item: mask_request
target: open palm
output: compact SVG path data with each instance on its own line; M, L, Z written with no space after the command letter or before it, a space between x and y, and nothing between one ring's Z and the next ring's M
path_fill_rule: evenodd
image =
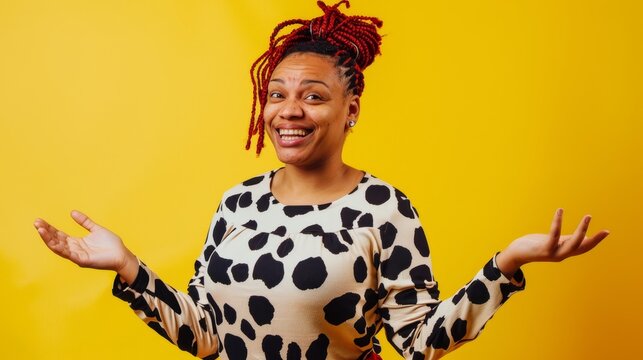
M34 225L40 236L48 247L55 253L60 256L69 260L82 267L88 267L98 269L104 269L117 271L123 267L128 251L121 240L116 234L105 228L95 223L88 217L84 214L75 210L71 212L71 217L80 225L91 232L85 236L81 237L71 236L49 224L44 220L39 218L35 220Z

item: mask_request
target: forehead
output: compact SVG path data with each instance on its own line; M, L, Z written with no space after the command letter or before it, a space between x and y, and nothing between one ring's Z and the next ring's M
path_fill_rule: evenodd
M285 81L308 79L316 79L330 81L335 81L341 84L340 74L340 70L336 65L336 61L333 57L312 53L302 53L298 52L289 55L282 60L275 68L270 79L279 79Z

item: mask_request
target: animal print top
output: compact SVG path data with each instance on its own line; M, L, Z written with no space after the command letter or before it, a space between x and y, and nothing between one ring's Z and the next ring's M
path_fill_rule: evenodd
M380 348L374 335L383 327L390 342L406 359L435 359L475 338L495 312L514 292L524 289L523 273L519 270L511 281L502 275L492 257L474 278L449 299L438 301L439 291L431 269L430 251L416 211L404 194L385 182L367 173L352 192L331 203L308 206L290 206L282 204L271 194L270 186L275 170L248 180L226 192L212 220L202 252L195 264L196 272L189 283L187 295L167 285L141 261L137 279L129 286L116 277L113 290L114 295L126 301L147 325L183 350L201 358L250 359L364 359Z

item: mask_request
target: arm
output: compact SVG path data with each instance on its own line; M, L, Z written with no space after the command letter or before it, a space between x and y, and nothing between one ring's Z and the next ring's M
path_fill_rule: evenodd
M85 215L77 211L72 211L71 215L74 220L91 232L83 237L72 237L54 227L41 219L36 219L34 225L46 245L55 253L83 267L112 270L117 272L113 292L118 297L128 302L135 311L149 326L182 349L190 352L195 355L215 359L218 348L218 340L214 323L214 315L207 298L203 283L208 256L227 231L227 226L223 216L223 209L220 205L211 223L203 250L195 265L195 274L190 281L187 294L179 292L167 285L152 271L127 249L119 237L111 231L95 223Z
M151 328L166 339L176 345L181 349L201 358L214 359L218 356L218 337L216 332L214 311L203 295L203 278L205 269L197 259L197 271L190 281L187 294L176 290L162 281L158 276L143 263L139 261L139 267L136 279L130 284L121 281L119 275L115 279L113 289L113 295L127 302L137 315Z
M381 306L388 338L400 353L410 359L437 359L467 342L474 339L499 307L515 292L524 289L525 281L520 266L533 261L561 261L570 256L579 255L592 249L610 233L605 229L590 238L585 236L589 224L590 216L585 216L573 234L561 236L562 210L558 208L549 234L532 234L524 236L512 242L507 249L497 254L463 287L454 295L443 301L438 300L439 292L431 271L428 247L422 249L421 244L427 243L418 221L415 234L407 234L399 238L403 247L411 250L413 258L419 258L422 262L413 262L408 273L402 272L398 280L392 282L382 275L384 288L388 290ZM418 301L403 303L405 299L414 296ZM423 271L417 271L423 261L428 264Z
M416 216L414 219L398 218L393 223L395 242L390 247L382 249L382 260L380 268L380 311L388 340L405 359L437 359L476 337L499 307L515 292L524 289L525 283L522 272L518 269L512 281L504 276L497 266L495 256L463 287L454 295L443 301L438 300L439 292L431 267L430 253L424 232ZM390 230L381 231L382 238L391 238Z
M158 276L143 263L139 262L138 274L132 283L122 282L122 275L115 278L113 292L115 296L127 302L139 317L151 328L181 349L201 358L214 359L218 356L219 341L215 323L215 312L208 298L207 291L204 286L208 262L213 251L227 232L228 226L224 218L224 207L220 204L211 222L203 249L195 264L195 273L189 283L187 293L180 292L164 283Z

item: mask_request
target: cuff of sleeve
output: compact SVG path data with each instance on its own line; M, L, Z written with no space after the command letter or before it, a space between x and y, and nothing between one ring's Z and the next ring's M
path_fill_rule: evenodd
M150 279L150 270L139 258L139 269L135 280L130 284L121 280L120 276L116 274L113 284L112 293L115 296L123 300L131 303L137 295L143 294L148 287Z
M501 278L515 286L519 290L524 289L525 285L525 280L523 271L519 267L516 271L511 279L507 278L500 270L497 264L497 257L500 252L498 252L493 256L492 260L492 265L500 274Z
M499 282L500 291L502 295L501 304L507 301L509 297L516 292L524 290L526 285L526 280L522 271L520 268L516 271L512 279L507 278L500 270L496 262L496 258L499 253L498 251L487 263L484 268L483 271L484 276L487 280Z

